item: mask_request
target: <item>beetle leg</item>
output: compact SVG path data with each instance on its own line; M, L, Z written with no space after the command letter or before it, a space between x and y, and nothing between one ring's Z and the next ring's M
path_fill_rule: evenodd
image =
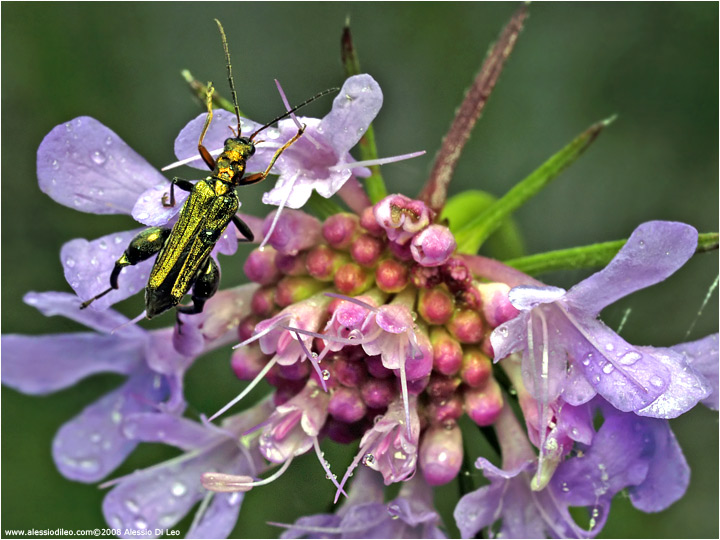
M198 144L198 150L202 158L211 170L215 170L215 160L203 144L203 141L210 124L213 116L212 107L212 101L214 90L212 83L210 81L207 86L206 97L206 104L208 112L203 128L201 132Z
M219 269L212 257L208 257L208 262L197 275L193 286L191 300L192 298L193 305L177 306L177 312L185 314L197 314L202 312L206 301L214 295L219 287L220 275Z
M82 303L79 309L84 309L89 306L92 302L119 288L118 281L119 274L124 267L135 265L149 258L159 252L164 245L167 238L171 232L171 228L157 227L151 227L142 231L133 238L121 257L116 261L110 277L110 287L94 297Z
M236 227L241 234L246 239L239 241L243 241L252 242L254 239L254 235L250 227L235 214L231 218Z
M264 180L270 173L271 169L280 155L302 136L306 127L304 124L295 135L276 151L265 171L251 175L242 179L238 185L250 185Z
M194 186L193 182L176 177L174 177L171 182L169 200L168 202L168 194L163 194L162 201L162 205L165 207L171 207L175 206L175 201L174 188L177 184L177 186L184 191L189 192L193 190Z

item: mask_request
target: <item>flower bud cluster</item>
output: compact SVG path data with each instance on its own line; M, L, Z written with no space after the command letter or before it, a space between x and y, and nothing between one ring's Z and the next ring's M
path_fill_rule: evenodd
M310 380L328 390L327 419L320 433L342 444L368 438L377 422L393 403L402 403L406 411L397 424L410 426L418 417L420 434L411 434L406 444L420 449L406 463L419 463L426 479L432 486L449 482L458 474L462 460L462 437L456 421L465 413L479 426L492 426L503 406L502 392L492 373L492 348L488 337L494 328L517 314L507 298L508 286L497 283L477 283L461 260L453 257L456 243L448 227L433 223L436 214L422 202L393 194L358 215L346 213L332 215L323 223L298 211L287 211L278 221L266 247L252 251L245 264L246 276L260 285L251 300L251 313L239 324L239 339L251 342L235 351L231 364L237 376L245 381L255 378L275 359L264 378L275 388L274 402L279 407L303 391ZM383 463L381 456L362 456L364 465ZM380 468L386 478L401 479ZM299 355L301 347L309 356Z

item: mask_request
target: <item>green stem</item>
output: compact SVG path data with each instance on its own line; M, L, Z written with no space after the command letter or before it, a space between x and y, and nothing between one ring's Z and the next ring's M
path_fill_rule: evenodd
M552 271L602 267L608 264L617 253L625 244L628 240L618 240L579 247L553 251L504 261L505 264L530 275L536 275ZM701 233L698 238L698 244L695 254L718 249L718 233Z
M458 232L456 236L459 251L465 253L476 253L479 248L485 241L501 224L508 216L536 194L578 158L584 150L588 148L604 128L614 120L614 116L592 126L555 154L531 174L513 187L502 197L483 211L475 218L464 225Z
M198 80L194 78L188 69L181 71L181 74L190 87L194 95L199 99L203 106L205 105L208 85L202 83ZM233 112L234 112L234 107L232 103L221 95L217 90L214 90L213 95L213 104L217 107ZM241 111L240 116L245 116Z
M306 204L306 210L308 210L323 221L334 214L345 212L343 208L335 202L329 199L324 198L313 191L312 195Z

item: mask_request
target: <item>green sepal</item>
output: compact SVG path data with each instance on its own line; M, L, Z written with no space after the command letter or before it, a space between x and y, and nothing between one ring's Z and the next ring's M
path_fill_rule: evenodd
M560 250L511 259L503 263L529 275L536 275L552 271L582 269L606 266L628 240L625 239ZM718 233L701 233L698 238L698 245L695 254L713 250L718 248Z
M346 212L346 210L339 205L334 200L324 198L313 191L310 198L303 209L314 215L323 221L329 217L336 214Z
M449 229L454 234L481 212L496 202L497 198L486 192L479 190L469 190L454 196L448 199L440 215L440 221L447 221ZM489 237L484 249L488 255L499 260L521 257L524 252L522 237L519 229L514 219L509 215L500 225L494 234Z
M341 58L346 77L350 77L361 73L359 59L352 40L348 19L346 21L341 40ZM378 165L368 167L372 174L363 180L367 194L372 204L375 204L387 196L387 190ZM377 159L378 155L375 141L373 125L369 125L359 142L359 147L360 159L363 161Z
M527 177L510 189L506 194L467 223L457 232L456 237L458 244L458 250L463 253L476 253L479 248L500 225L504 219L544 188L587 149L605 127L615 120L614 116L592 126L555 154Z

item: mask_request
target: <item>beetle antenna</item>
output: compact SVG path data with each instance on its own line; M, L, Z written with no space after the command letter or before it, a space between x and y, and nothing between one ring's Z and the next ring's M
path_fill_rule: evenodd
M232 72L229 50L225 33L222 25L218 19L215 19L221 34L222 42L225 55L228 74L228 80L232 96L233 104L237 121L237 132L239 137L241 130L240 114Z
M253 140L256 135L276 122L289 116L301 108L305 106L319 98L324 96L330 93L335 92L340 89L336 87L334 88L327 89L319 93L300 104L287 111L283 114L279 116L260 128L251 135L248 139Z

